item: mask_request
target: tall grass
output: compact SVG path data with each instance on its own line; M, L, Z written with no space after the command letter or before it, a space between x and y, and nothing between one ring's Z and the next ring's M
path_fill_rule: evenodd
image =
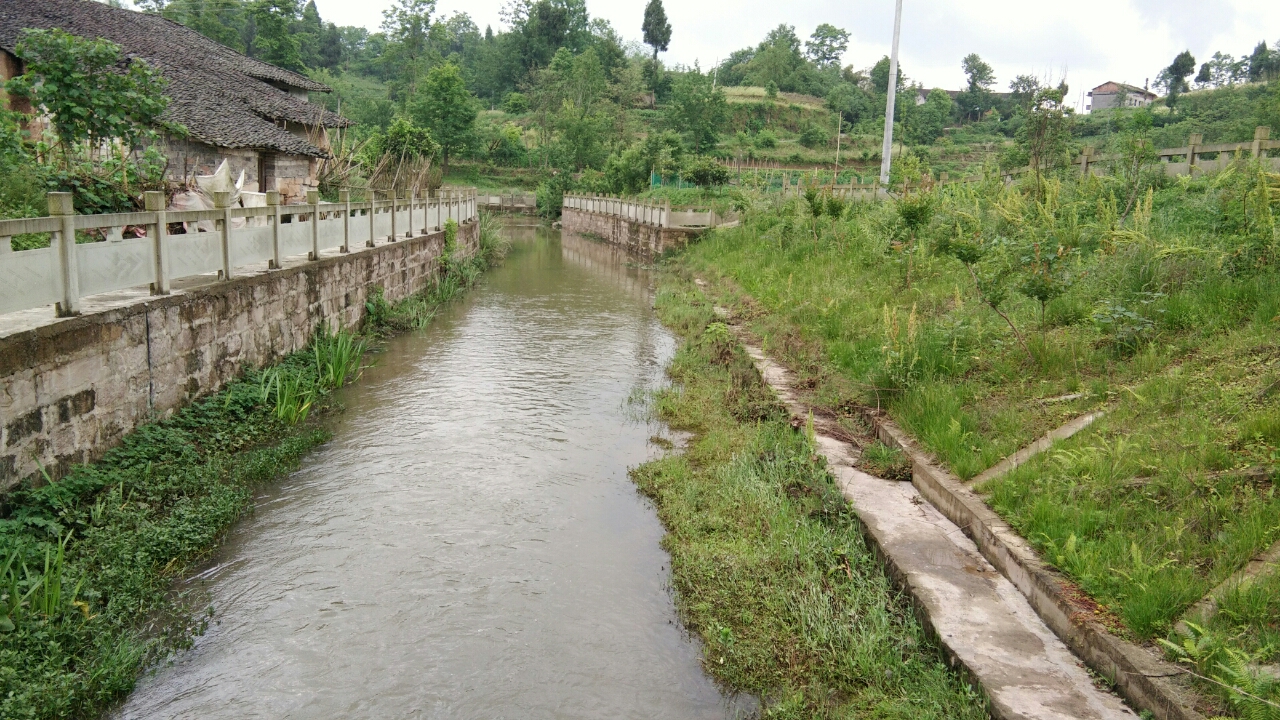
M818 402L839 413L857 405L884 409L962 479L972 477L1053 428L1088 411L1106 408L1108 416L1053 452L982 488L993 507L1109 612L1118 630L1142 641L1169 636L1183 611L1257 552L1280 539L1280 500L1275 489L1280 473L1280 358L1275 339L1280 323L1280 242L1273 216L1280 208L1280 180L1241 160L1228 174L1156 182L1124 218L1116 200L1127 192L1117 177L1078 179L1066 173L1049 181L1041 201L1025 188L989 182L934 192L930 222L909 227L897 202L866 202L816 215L817 202L754 200L741 228L713 232L674 261L681 270L703 274L723 302L751 322L769 351L790 365ZM1280 663L1280 645L1260 640L1256 619L1231 624L1226 618L1208 628L1233 650Z
M632 472L634 481L653 501L668 532L662 543L671 555L676 604L685 626L702 640L704 668L731 689L754 693L764 699L766 718L986 718L981 695L953 674L867 547L851 509L815 455L808 435L794 431L740 348L712 318L709 305L688 284L665 282L658 296L663 320L686 338L668 370L678 385L659 394L654 401L659 416L675 427L695 433L686 451L644 464Z

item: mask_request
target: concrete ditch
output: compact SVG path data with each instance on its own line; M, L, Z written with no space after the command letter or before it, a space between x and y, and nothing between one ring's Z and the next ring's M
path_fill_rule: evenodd
M812 421L817 447L847 499L853 504L867 534L897 583L911 595L921 617L953 659L987 694L992 715L999 720L1025 719L1045 720L1135 718L1136 714L1114 695L1098 687L1080 662L1039 616L1019 589L988 560L960 526L933 505L923 491L914 485L874 477L854 467L857 447L842 438L849 434L829 418L819 417L794 393L791 373L770 359L740 326L730 325L762 377L798 424Z

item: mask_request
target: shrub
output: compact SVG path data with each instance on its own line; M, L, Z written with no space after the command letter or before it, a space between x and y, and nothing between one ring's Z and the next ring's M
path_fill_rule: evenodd
M700 156L687 161L681 172L681 179L705 187L717 187L726 184L729 180L729 170L713 158L706 156Z

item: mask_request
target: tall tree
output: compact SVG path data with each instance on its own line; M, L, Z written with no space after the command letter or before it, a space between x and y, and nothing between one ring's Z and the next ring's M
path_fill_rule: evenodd
M1011 98L1016 108L1025 112L1029 109L1036 93L1042 86L1040 80L1033 75L1019 75L1009 84Z
M297 0L255 0L250 7L250 15L256 29L249 55L266 62L290 70L300 71L304 69L298 38L292 33L292 27L298 16Z
M431 68L422 84L420 92L411 103L410 110L414 120L428 129L435 140L440 146L443 168L447 172L451 157L466 151L474 140L474 131L478 110L474 97L468 90L459 67L450 61Z
M1187 80L1196 70L1196 61L1189 51L1184 50L1176 56L1171 64L1160 72L1157 78L1157 84L1166 88L1166 105L1171 108L1175 107L1179 94L1190 90Z
M396 0L393 4L383 11L383 22L381 28L388 42L386 49L378 60L391 71L387 74L393 78L393 99L413 97L420 77L434 57L429 42L432 15L436 6L435 0Z
M848 47L849 33L830 24L824 23L817 26L810 38L806 43L806 54L809 60L820 67L826 67L838 65L841 58Z
M967 78L967 88L970 92L989 91L996 80L993 68L975 53L971 53L962 59L962 68Z
M685 134L690 148L695 154L703 154L713 149L718 141L719 133L728 116L727 102L722 88L712 88L712 77L702 74L696 68L680 75L673 88L669 121L672 126Z
M1268 48L1267 43L1264 41L1258 44L1248 58L1248 80L1251 82L1257 82L1264 79L1269 63L1271 52Z
M661 0L650 0L645 9L642 25L643 41L653 48L653 57L656 61L658 52L667 50L670 42L672 29L667 17Z
M975 53L971 53L962 59L962 68L967 78L967 87L957 98L956 102L963 116L975 120L980 120L985 112L993 108L995 104L995 100L991 92L991 88L995 81L995 74L993 68Z

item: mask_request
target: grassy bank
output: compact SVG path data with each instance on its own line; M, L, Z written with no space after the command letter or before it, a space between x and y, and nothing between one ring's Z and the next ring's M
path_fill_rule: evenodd
M676 385L656 397L656 411L671 426L694 433L686 451L644 464L632 473L639 488L652 499L668 532L662 543L671 555L676 602L685 627L703 639L705 669L728 687L765 698L767 718L985 718L982 700L953 673L917 623L906 599L895 592L865 542L849 507L818 460L806 435L795 431L723 324L712 323L711 306L686 279L670 276L658 294L658 307L664 321L685 340L668 370Z
M1243 160L1221 175L1192 179L1048 178L1042 187L991 182L882 202L845 205L817 194L781 203L758 199L741 228L714 232L676 261L710 280L718 299L752 321L769 351L795 369L818 403L853 420L858 405L884 408L961 478L970 478L1047 431L1090 410L1106 409L1106 418L1023 467L980 488L994 508L1105 609L1111 627L1141 642L1182 641L1172 629L1188 607L1280 537L1280 384L1280 246L1272 213L1280 196L1280 179ZM1201 674L1239 686L1241 670L1280 661L1280 612L1273 578L1233 593L1190 653L1171 653ZM1208 681L1205 690L1244 712L1245 700ZM1280 692L1262 678L1253 685L1280 700Z
M251 506L254 488L294 469L303 455L328 437L316 419L332 408L331 392L358 377L366 347L384 333L424 326L438 306L456 297L503 253L496 222L488 217L481 222L481 252L472 258L449 258L436 285L392 307L375 293L362 334L317 332L310 346L267 369L250 371L221 391L191 404L169 419L140 426L97 463L78 467L60 481L20 487L4 497L0 520L0 718L93 718L128 693L144 667L189 644L210 616L171 591L174 583L214 549L222 533ZM456 252L456 225L448 230L447 246Z

